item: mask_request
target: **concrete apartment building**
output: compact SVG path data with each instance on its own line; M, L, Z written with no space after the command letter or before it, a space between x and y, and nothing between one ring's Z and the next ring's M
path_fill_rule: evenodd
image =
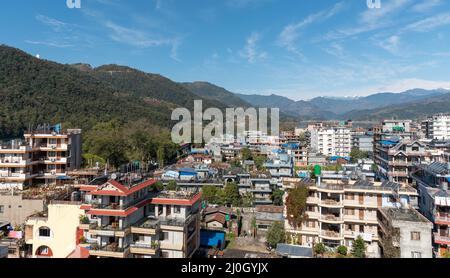
M332 249L344 244L350 249L356 237L361 236L367 244L367 256L372 257L380 257L378 230L377 210L382 207L417 206L417 191L411 187L389 182L380 183L378 182L372 183L364 181L353 181L343 182L337 179L324 182L313 183L309 180L302 181L300 186L309 186L309 196L307 200L307 213L308 219L300 227L294 228L286 219L285 226L288 237L288 243L306 246L311 246L316 243L321 242ZM287 217L285 209L285 218Z
M80 216L84 215L84 210L80 209L81 202L52 201L48 206L48 211L44 213L40 213L34 216L29 217L25 224L25 240L27 252L27 257L32 258L65 258L74 251L77 246L79 237L78 230Z
M127 175L96 184L97 180L90 185L81 186L80 190L85 197L82 208L86 211L87 219L80 225L85 241L85 245L90 251L90 256L102 258L150 258L154 257L173 258L187 258L192 256L198 248L200 243L200 213L201 193L184 191L176 192L156 192L153 187L155 180L144 180L140 178Z
M25 196L20 193L8 192L0 193L0 222L7 222L14 226L24 224L28 217L36 213L44 210L44 200L41 198L37 198L30 196Z
M315 127L310 129L311 139L311 147L313 151L318 152L326 156L335 156L348 157L350 154L352 146L351 129L345 126L337 126L333 127Z
M392 139L390 140L384 140L376 142L374 160L378 167L378 175L382 178L386 180L403 183L411 183L410 176L416 164L429 163L433 160L433 154L426 145L418 141L412 141L406 140L400 141Z
M450 252L450 192L448 188L450 181L450 163L445 163L435 162L429 165L419 165L416 172L412 175L420 196L419 207L422 214L434 224L433 232L433 244L436 257L442 257L446 252Z
M80 168L81 164L81 130L76 129L64 131L63 132L57 129L47 127L24 133L24 140L14 140L8 143L2 144L0 148L0 189L16 188L21 189L28 186L39 184L55 184L59 181L66 179L68 171Z
M421 123L421 128L427 139L442 140L450 140L450 114L437 114Z
M414 209L408 208L381 208L378 213L379 231L379 236L383 244L381 244L381 252L384 253L385 242L390 241L395 249L396 248L400 258L433 258L432 239L431 231L433 226L431 222Z
M355 148L361 151L370 152L368 153L373 153L373 134L368 134L364 133L366 134L356 134L352 135L352 148Z

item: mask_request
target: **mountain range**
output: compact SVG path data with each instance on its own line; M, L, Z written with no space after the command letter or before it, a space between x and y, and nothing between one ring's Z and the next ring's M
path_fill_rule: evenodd
M158 74L148 73L121 65L106 65L94 68L88 64L79 64L67 65L40 59L12 47L0 45L0 138L8 138L18 136L27 128L38 124L63 122L66 127L77 127L89 130L95 123L118 120L123 123L139 121L143 119L150 124L169 129L174 123L170 118L172 110L177 107L193 108L194 99L202 99L204 108L215 107L223 110L228 107L257 107L280 108L282 122L293 122L301 120L326 120L330 119L375 120L386 118L419 118L441 112L450 112L450 91L442 89L431 90L415 89L400 93L378 93L366 97L342 98L319 97L306 101L295 101L282 96L274 95L269 96L236 94L213 84L206 82L178 83Z

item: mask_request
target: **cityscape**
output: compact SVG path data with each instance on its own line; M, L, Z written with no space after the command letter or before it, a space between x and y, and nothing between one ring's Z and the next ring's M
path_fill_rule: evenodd
M0 23L12 26L1 31L0 54L0 254L1 261L40 259L257 259L315 259L450 259L450 83L448 73L449 4L438 0L324 1L224 0L213 4L207 1L143 0L132 4L118 0L68 0L55 5L45 1L29 5L22 0L5 4ZM196 265L194 260L183 266L181 272L217 273L217 265ZM231 276L241 272L265 273L268 265L248 265L247 271L233 263ZM261 18L279 18L279 22L263 28ZM16 9L23 11L23 17L11 12Z

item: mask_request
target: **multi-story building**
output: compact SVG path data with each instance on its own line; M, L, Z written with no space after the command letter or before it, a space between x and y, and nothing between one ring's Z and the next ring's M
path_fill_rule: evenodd
M80 236L78 230L80 216L84 216L84 210L80 208L82 202L52 201L48 206L48 211L40 213L34 216L29 217L25 224L25 240L27 252L27 257L32 258L66 258L70 253L74 251L77 246Z
M158 257L169 258L184 258L191 257L199 247L200 241L200 213L201 193L184 191L176 192L158 192L153 186L156 180L144 180L135 176L126 175L121 177L116 177L103 183L95 181L90 185L79 187L85 197L85 203L82 207L89 217L79 226L83 230L85 241L92 257L102 257L125 258L131 257L142 258Z
M410 208L381 208L378 213L379 231L379 238L382 240L380 245L382 254L385 254L385 248L396 248L395 255L401 258L433 258L431 233L432 227L432 223L414 209Z
M40 129L25 133L23 141L19 140L14 140L7 144L3 144L0 148L0 188L14 188L23 189L24 187L39 184L55 184L59 181L66 179L68 171L80 168L81 164L81 130L75 129L62 132L58 130L46 128L47 129Z
M0 222L5 221L10 223L14 227L22 224L26 221L28 217L36 213L44 210L44 199L36 196L32 196L28 195L24 196L22 193L8 192L0 193Z
M367 243L367 256L372 257L380 257L378 230L377 210L382 207L417 206L417 191L411 187L390 182L372 183L365 181L357 181L351 180L347 182L337 179L314 183L310 181L302 182L300 186L309 186L309 196L307 200L307 220L302 223L300 227L294 228L286 219L285 228L290 242L298 245L311 246L316 243L321 242L330 248L334 248L343 245L351 248L355 239L360 235Z
M333 127L312 128L310 131L311 135L311 148L315 151L320 153L326 156L335 156L348 157L350 154L352 146L351 129L345 126L337 126Z
M426 138L430 139L441 140L450 140L450 114L437 114L422 122L421 127L422 130L425 134Z
M434 246L436 256L439 257L450 251L450 196L450 192L448 188L450 181L450 164L435 162L429 165L418 165L417 171L414 172L412 176L416 184L420 197L419 205L420 211L424 216L434 224L433 244Z
M397 182L406 183L411 182L410 175L416 164L429 163L432 161L433 155L426 145L418 141L413 141L405 140L401 141L387 140L383 140L376 143L376 146L374 160L378 168L378 175L383 179Z
M352 138L352 148L355 148L361 151L364 151L369 153L373 153L373 134L360 134L356 135L353 135Z
M269 171L272 177L272 178L279 179L286 177L292 177L293 175L294 170L293 157L290 155L283 153L282 154L278 154L274 159L269 160L264 163L264 167Z

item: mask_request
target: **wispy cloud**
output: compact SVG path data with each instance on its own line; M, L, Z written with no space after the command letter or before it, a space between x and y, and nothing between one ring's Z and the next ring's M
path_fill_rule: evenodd
M54 31L60 31L64 28L68 26L68 24L59 20L40 14L39 14L34 18L40 22L48 26L52 27Z
M413 11L421 13L426 12L442 4L442 0L423 0L422 2L415 5L412 8Z
M383 41L380 42L379 45L381 47L387 51L393 54L397 54L399 47L400 41L400 37L396 35L392 35L394 36L390 36L387 40Z
M226 0L226 5L235 8L245 8L253 6L261 5L274 1L272 0Z
M408 6L411 2L411 0L392 0L386 3L384 1L380 9L366 9L359 15L359 19L356 25L352 27L339 29L328 32L322 39L327 40L331 40L342 39L350 37L364 33L381 29L392 25L395 19L394 15Z
M286 26L282 31L279 36L278 40L278 44L283 47L290 52L294 53L300 56L302 56L301 52L297 49L296 43L300 36L300 31L307 26L319 21L322 21L330 18L342 10L343 6L342 2L336 4L330 9L318 12L319 13L312 14L307 17L303 20Z
M261 51L259 51L258 46L257 44L260 39L260 34L256 32L253 32L247 39L243 50L241 50L239 54L244 58L250 63L254 63L258 60L265 59L267 56L267 52Z
M429 17L425 19L410 24L403 29L403 31L409 31L426 32L436 28L450 24L450 12L445 12L447 13L443 13Z
M30 44L37 45L41 45L58 48L66 48L73 47L74 45L67 43L55 41L41 41L25 40L25 43Z

